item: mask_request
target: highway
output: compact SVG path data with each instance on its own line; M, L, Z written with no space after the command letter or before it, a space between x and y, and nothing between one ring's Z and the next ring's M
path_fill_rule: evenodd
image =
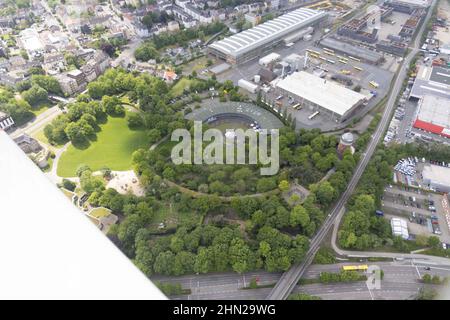
M419 280L426 273L443 277L450 277L450 266L427 263L431 270L425 270L424 265L418 264L411 260L406 261L378 262L371 263L368 265L378 265L385 273L379 289L369 291L365 281L327 284L316 283L303 285L294 287L293 292L302 292L318 296L324 299L407 299L414 298L418 291L423 285ZM281 278L281 273L271 273L264 271L259 271L242 274L232 273L218 273L202 275L192 275L176 277L166 277L160 276L152 277L152 281L157 281L169 283L180 283L184 289L190 288L192 294L172 297L172 299L195 300L214 300L219 299L226 300L230 299L245 300L265 299L272 289L268 288L252 289L244 289L253 277L258 277L260 285L271 285ZM311 265L304 274L304 279L317 279L321 272L340 272L343 263L329 265Z
M434 7L436 4L436 0L434 0L431 5L418 33L415 38L413 47L409 53L404 59L396 76L381 120L366 150L357 166L346 190L341 196L332 210L330 214L310 243L310 247L303 262L295 265L289 270L282 275L280 279L267 297L270 300L277 300L286 299L293 290L300 279L312 261L323 240L333 224L339 226L340 220L344 213L345 205L352 194L373 154L380 140L383 136L391 119L394 108L404 80L407 76L409 65L417 53L420 43L421 37L430 18ZM366 256L372 254L366 252Z

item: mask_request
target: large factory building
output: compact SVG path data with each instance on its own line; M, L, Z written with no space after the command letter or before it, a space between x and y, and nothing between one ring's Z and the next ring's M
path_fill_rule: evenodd
M232 64L240 64L262 56L270 51L286 38L291 37L311 26L315 26L326 20L328 14L325 12L304 8L300 8L291 12L247 30L219 41L215 42L208 46L208 53Z
M303 71L299 72L295 72L277 83L277 87L289 95L293 95L302 105L308 106L313 110L327 114L333 119L339 122L345 121L353 116L364 106L368 98L364 95L349 89L335 82L323 79L317 76Z

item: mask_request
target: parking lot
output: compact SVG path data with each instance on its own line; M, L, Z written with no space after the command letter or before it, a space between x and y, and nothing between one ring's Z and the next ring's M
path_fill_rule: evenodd
M408 228L411 235L424 235L429 236L434 235L439 237L443 243L450 243L450 230L447 223L446 212L447 209L443 207L444 196L439 194L433 193L410 187L404 186L388 186L385 190L382 200L382 208L386 218L399 217L406 219L408 222Z

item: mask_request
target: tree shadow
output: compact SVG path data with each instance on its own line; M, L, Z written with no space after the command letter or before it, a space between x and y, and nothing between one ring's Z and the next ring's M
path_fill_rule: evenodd
M98 123L97 123L91 127L93 128L95 133L97 133L101 131L101 129ZM88 138L91 140L91 137Z
M98 138L96 134L93 134L89 136L88 139L90 142L95 142L99 139Z
M108 116L105 114L103 115L99 115L101 116L96 117L97 123L98 125L102 124L106 124L108 120Z
M82 150L84 150L90 147L91 143L88 139L85 139L81 141L75 141L77 142L72 141L72 145L77 149Z

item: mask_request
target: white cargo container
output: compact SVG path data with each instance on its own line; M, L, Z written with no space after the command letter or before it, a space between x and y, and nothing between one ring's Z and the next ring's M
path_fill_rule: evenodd
M238 86L241 88L246 90L252 93L256 93L258 89L258 85L255 84L251 82L244 79L240 79L238 82Z

